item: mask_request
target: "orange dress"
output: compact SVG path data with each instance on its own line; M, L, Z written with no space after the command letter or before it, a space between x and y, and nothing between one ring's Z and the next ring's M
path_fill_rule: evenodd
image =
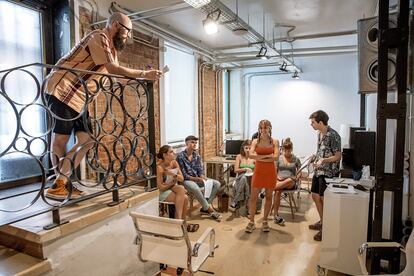
M276 184L276 173L275 162L263 162L256 159L255 167L252 180L252 188L259 188L274 189ZM256 147L255 151L256 151L257 155L266 155L274 153L274 147Z

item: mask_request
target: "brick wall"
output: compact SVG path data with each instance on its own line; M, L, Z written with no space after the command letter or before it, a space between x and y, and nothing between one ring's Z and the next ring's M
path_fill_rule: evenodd
M204 160L217 155L220 146L223 139L222 134L223 118L221 109L222 103L222 91L217 91L216 86L216 82L221 82L221 73L216 74L216 71L210 67L206 67L200 71L202 75L198 76L202 79L203 90L199 100L199 114L200 152ZM217 118L217 112L219 112L219 118ZM220 137L216 137L218 133Z

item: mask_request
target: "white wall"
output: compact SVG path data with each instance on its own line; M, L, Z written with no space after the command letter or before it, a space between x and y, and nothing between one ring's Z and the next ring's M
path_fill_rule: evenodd
M329 123L338 133L341 124L359 126L360 97L357 93L358 89L358 67L357 53L342 55L309 57L294 60L302 67L304 73L300 74L300 80L292 79L290 74L251 77L250 91L248 91L249 84L245 83L246 93L251 95L246 103L247 113L245 131L249 136L255 132L259 121L265 118L270 120L273 125L273 136L279 139L291 137L294 144L296 155L302 156L314 153L316 149L316 138L315 131L310 127L309 116L313 111L321 109L327 112L330 118ZM259 71L255 70L247 70L243 73Z

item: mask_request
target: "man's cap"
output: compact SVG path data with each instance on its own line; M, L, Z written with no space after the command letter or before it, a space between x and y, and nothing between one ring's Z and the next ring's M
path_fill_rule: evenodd
M199 139L193 135L189 135L191 136L187 136L185 139L185 142L190 141L198 141Z

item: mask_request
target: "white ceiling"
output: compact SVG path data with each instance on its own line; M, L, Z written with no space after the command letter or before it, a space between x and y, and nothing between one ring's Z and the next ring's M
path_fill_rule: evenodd
M280 27L274 28L277 23L295 26L294 30L289 35L294 37L312 34L330 33L355 30L359 19L371 17L375 15L378 0L255 0L239 0L239 17L259 33L263 35L263 14L265 10L265 36L267 40L271 40L273 31L276 37L285 37L288 29ZM202 20L206 18L206 14L191 7L182 11L151 17L150 20L184 37L213 50L239 45L248 45L248 41L242 37L235 35L223 25L219 25L219 32L213 35L206 35L202 25ZM181 0L157 0L145 1L117 0L116 3L129 10L136 12L167 6L172 7L189 7ZM356 45L356 35L309 40L298 40L293 43L294 48L321 47L348 45ZM114 0L102 0L97 2L99 6L100 14L106 15L110 4ZM221 0L221 2L236 13L236 0ZM216 51L216 53L237 52L236 48L228 51ZM241 51L257 51L257 48L246 48Z
M239 16L259 33L263 35L263 11L265 11L265 19L266 39L272 39L272 30L275 23L281 23L296 26L296 29L290 34L293 36L322 33L355 30L358 19L374 16L377 0L258 0L254 1L244 0L239 0ZM200 11L193 8L167 15L159 16L150 19L164 25L174 31L184 35L202 43L213 49L232 45L247 44L246 40L233 34L228 30L223 25L219 27L219 33L212 35L207 35L204 31L202 25L202 21L207 16ZM184 2L179 0L158 0L144 1L118 0L117 3L133 11L141 11L178 3ZM222 0L220 1L235 12L236 0ZM286 29L276 28L275 34L286 35ZM99 4L107 1L98 1Z

